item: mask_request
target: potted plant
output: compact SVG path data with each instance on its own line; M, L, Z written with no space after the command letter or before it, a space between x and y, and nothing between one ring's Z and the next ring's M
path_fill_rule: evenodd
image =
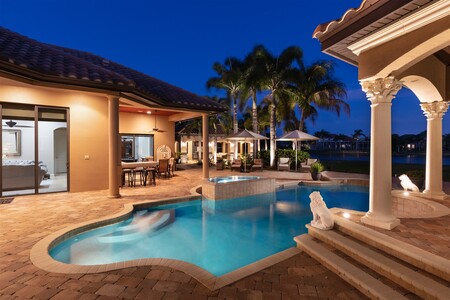
M324 165L319 162L316 162L312 164L311 163L310 172L313 180L320 180L321 174L321 173L324 169Z
M181 152L176 152L175 155L176 160L179 165L181 162Z

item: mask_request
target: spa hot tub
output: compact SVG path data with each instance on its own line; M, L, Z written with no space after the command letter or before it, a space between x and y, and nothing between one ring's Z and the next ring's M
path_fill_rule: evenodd
M209 200L220 200L240 197L275 192L276 186L275 179L259 177L260 176L227 176L223 177L217 177L209 178L207 182L202 185L202 195Z

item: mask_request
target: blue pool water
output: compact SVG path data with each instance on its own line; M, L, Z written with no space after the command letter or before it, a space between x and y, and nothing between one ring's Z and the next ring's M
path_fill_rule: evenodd
M339 207L363 211L368 211L368 189L364 187L335 185L319 187L304 186L282 189L274 193L218 201L200 200L160 206L146 210L136 211L130 219L114 224L88 231L63 242L51 250L50 254L54 259L66 263L85 265L103 264L142 258L171 258L189 262L201 267L215 275L220 276L271 255L294 246L293 237L306 232L305 224L309 223L312 218L309 206L309 194L316 189L320 191L328 207ZM143 228L140 224L145 224L146 217L154 219L160 228L152 230ZM154 215L164 216L158 219Z
M223 183L240 181L251 180L259 179L261 177L255 176L227 176L223 177L215 177L207 179L211 182L216 183Z

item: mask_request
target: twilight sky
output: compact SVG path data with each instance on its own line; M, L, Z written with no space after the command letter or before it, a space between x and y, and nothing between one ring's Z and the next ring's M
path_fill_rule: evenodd
M319 1L301 0L127 0L0 0L0 25L40 41L94 53L201 95L215 95L216 91L207 91L205 84L208 79L215 75L211 67L215 61L222 62L228 56L244 57L256 44L262 44L275 54L292 45L300 46L304 52L304 61L308 64L320 59L336 61L336 77L345 82L348 92L347 102L351 105L351 116L343 115L339 118L334 114L320 110L316 124L307 123L308 131L313 133L322 129L335 133L351 134L356 129L362 129L366 134L370 135L370 104L359 86L356 67L344 63L320 52L320 43L311 37L316 25L340 17L348 8L360 6L361 0L323 0ZM393 120L393 134L418 133L426 129L426 120L420 109L418 99L404 87L394 100L392 108ZM450 121L444 116L443 133L450 133Z

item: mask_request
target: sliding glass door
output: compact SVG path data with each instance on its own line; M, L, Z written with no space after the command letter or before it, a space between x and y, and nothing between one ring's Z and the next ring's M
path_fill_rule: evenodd
M68 191L68 151L67 108L52 108L18 104L0 103L2 129L1 138L2 158L0 185L2 196Z
M38 122L37 126L38 162L38 180L43 174L43 178L38 187L38 193L60 192L68 190L68 142L67 119L67 109L47 108L38 107L37 110Z

